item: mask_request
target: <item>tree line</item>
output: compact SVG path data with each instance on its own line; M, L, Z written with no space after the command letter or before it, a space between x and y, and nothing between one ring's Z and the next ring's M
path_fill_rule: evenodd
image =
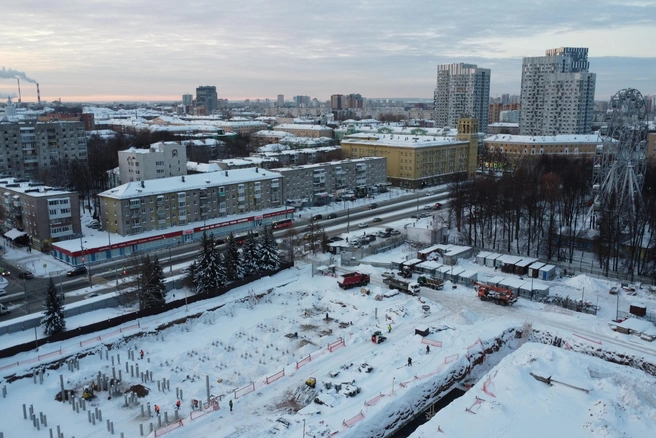
M519 160L512 171L483 175L473 180L459 179L450 184L450 202L449 221L463 243L476 247L572 263L576 249L582 248L594 252L600 268L607 274L611 271L629 275L654 276L656 272L652 247L655 243L652 231L656 226L656 175L654 163L649 163L641 199L644 208L629 223L619 220L617 212L611 205L602 205L594 210L591 186L593 163L591 158L543 155Z

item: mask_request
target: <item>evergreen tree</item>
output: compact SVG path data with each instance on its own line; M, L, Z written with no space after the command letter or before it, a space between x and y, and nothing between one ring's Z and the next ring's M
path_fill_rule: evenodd
M224 265L226 273L226 279L229 281L233 281L244 277L244 271L237 242L232 233L231 233L228 238L225 252L223 256Z
M164 281L164 274L159 260L156 255L152 261L148 254L142 260L140 276L140 282L141 288L139 296L139 305L141 310L150 308L165 304L166 300L166 287Z
M213 234L208 237L204 234L201 249L197 259L194 263L193 273L194 285L196 293L204 293L221 287L225 284L226 278L226 271L223 265L220 254L214 249L215 245L215 240Z
M46 297L44 301L44 307L45 315L40 324L44 326L44 332L46 335L50 335L66 331L65 316L63 310L63 298L58 292L52 277L50 277L46 292Z
M243 248L242 257L244 272L245 276L256 274L259 270L259 245L253 233L249 232Z
M270 226L265 226L261 238L259 264L260 262L260 270L266 271L279 269L280 265L280 258L278 252L278 246L273 234L273 230Z

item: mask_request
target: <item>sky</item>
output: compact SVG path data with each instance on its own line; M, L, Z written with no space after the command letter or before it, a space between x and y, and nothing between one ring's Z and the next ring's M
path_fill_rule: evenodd
M198 85L216 85L219 97L232 100L306 95L326 101L331 94L361 93L364 97L432 98L438 63L467 62L491 69L491 97L519 93L522 56L542 56L546 49L564 46L589 48L590 71L597 73L596 100L605 100L621 88L636 88L644 94L656 94L656 57L652 48L656 37L656 0L599 0L594 2L579 0L508 0L502 3L479 0L411 0L403 3L397 0L334 0L323 2L291 0L153 1L102 0L45 2L30 0L3 3L0 31L0 68L15 69L40 83L42 99L71 101L142 100L180 100L183 93L194 93ZM15 80L0 78L0 96L17 94ZM36 87L21 80L23 101L36 101Z

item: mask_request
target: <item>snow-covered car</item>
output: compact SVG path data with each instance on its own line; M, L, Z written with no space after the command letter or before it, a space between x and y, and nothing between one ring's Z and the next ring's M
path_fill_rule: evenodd
M386 271L382 273L382 277L387 278L391 278L395 277L395 273L391 271Z
M375 222L380 222L383 220L379 217L374 217L372 220L372 222L377 223Z
M362 229L363 228L367 228L369 226L367 222L363 222L358 224L358 227Z
M426 205L422 208L425 210L433 210L433 207L429 205Z

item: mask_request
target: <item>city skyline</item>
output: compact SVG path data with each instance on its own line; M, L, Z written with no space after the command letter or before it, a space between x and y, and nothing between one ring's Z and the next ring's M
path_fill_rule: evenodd
M182 93L194 93L199 85L216 85L219 98L233 100L268 98L275 102L278 93L286 96L307 95L326 102L332 94L358 93L367 98L399 97L432 99L439 64L470 63L491 70L490 97L520 93L522 57L542 56L545 49L564 46L589 48L590 69L598 74L595 100L605 100L621 88L637 88L644 94L656 94L656 60L648 43L656 38L656 1L599 1L592 11L586 2L551 0L537 5L513 0L500 7L487 1L441 2L439 7L427 0L412 1L413 7L393 1L312 3L290 0L274 3L264 1L207 3L195 2L182 6L171 1L113 2L110 6L65 0L55 3L27 2L4 4L3 25L0 29L0 66L21 71L40 83L43 100L88 101L181 100ZM22 102L36 102L36 87L21 80ZM0 79L0 96L17 95L15 80ZM486 19L472 25L472 13Z

